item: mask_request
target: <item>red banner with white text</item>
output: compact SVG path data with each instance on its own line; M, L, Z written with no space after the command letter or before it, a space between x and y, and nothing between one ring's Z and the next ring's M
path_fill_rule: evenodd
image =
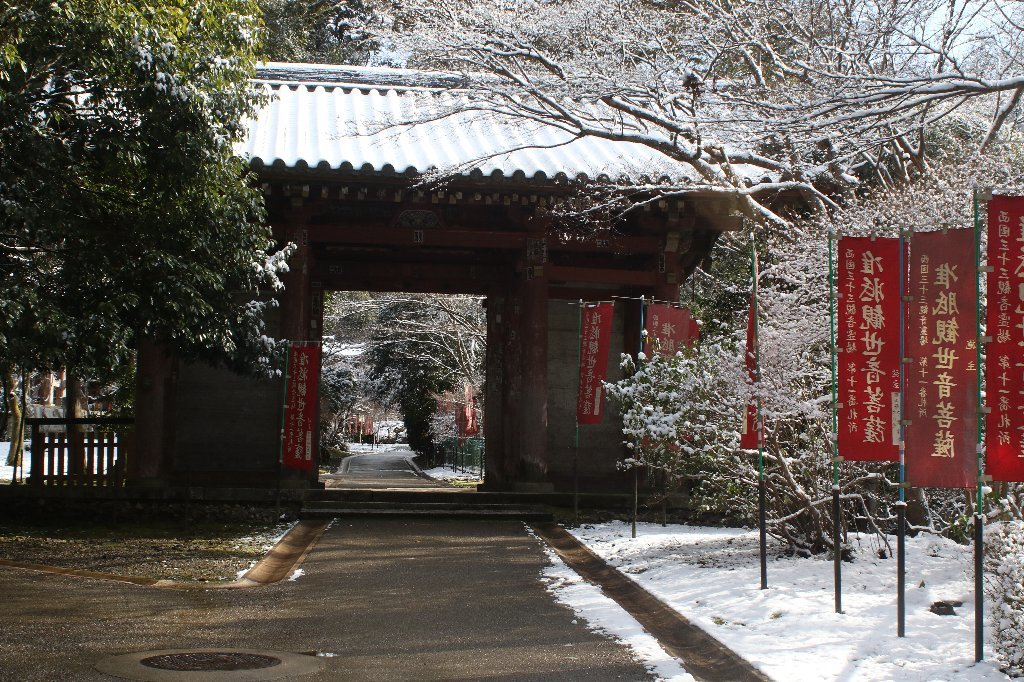
M699 326L688 308L659 304L649 304L646 311L646 324L647 340L645 351L649 358L654 351L664 355L673 355L684 348L691 347L695 344L699 336Z
M580 359L577 410L577 423L582 424L593 424L600 423L602 416L603 382L606 377L614 307L612 303L585 303L582 312L579 355Z
M474 386L465 383L464 388L463 402L455 404L455 419L459 437L475 436L479 434L479 426L476 409L476 398Z
M986 471L997 481L1024 482L1024 197L994 196L988 205L988 263L993 269L988 275L987 334L993 338L987 347L986 372L987 400L990 411L986 418Z
M848 461L898 461L899 457L900 329L901 280L900 273L900 240L890 238L844 237L839 240L836 287L840 295L837 336L838 392L838 453Z
M972 488L976 486L977 404L976 323L977 305L973 230L919 233L913 235L908 276L910 302L907 309L906 352L908 360L906 383L906 480L915 487Z
M745 364L748 382L752 385L757 381L756 316L755 300L752 294L750 299L746 337ZM759 428L756 399L750 398L745 408L743 427L741 432L740 443L740 448L753 450L759 448Z
M289 352L285 395L282 463L285 467L308 471L313 470L316 465L317 416L320 369L320 347L318 343L292 343Z

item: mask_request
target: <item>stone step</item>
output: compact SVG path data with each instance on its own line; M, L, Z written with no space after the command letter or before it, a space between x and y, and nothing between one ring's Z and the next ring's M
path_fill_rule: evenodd
M417 489L327 488L307 495L307 502L320 502L331 501L342 502L346 504L354 502L437 503L472 504L530 505L547 504L553 496L524 495L519 493L478 492L470 490L438 489ZM567 498L571 505L571 495Z
M304 507L299 514L300 519L370 517L415 518L482 519L497 520L514 520L535 522L542 521L551 521L554 517L548 512L540 509L520 508L477 508L473 506L453 507L446 505L395 505L373 506L336 506Z
M465 505L495 505L573 508L573 494L564 492L550 493L445 489L413 489L327 488L308 492L305 497L307 507L314 502L333 502L342 507L359 502L412 503L443 503ZM581 493L579 499L581 508L616 509L629 509L632 504L632 495Z
M450 502L432 502L422 501L412 502L337 500L307 501L302 508L307 511L312 511L324 509L397 509L432 511L470 509L475 510L502 511L535 511L537 507L526 505L492 504L480 503Z

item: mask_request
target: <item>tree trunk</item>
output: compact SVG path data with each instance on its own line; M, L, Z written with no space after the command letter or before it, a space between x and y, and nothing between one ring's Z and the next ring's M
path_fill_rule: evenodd
M76 375L68 372L66 376L66 392L64 408L66 419L79 419L86 416L87 404L85 389L85 383ZM67 429L68 447L68 454L67 473L71 476L78 476L84 472L85 464L84 437L85 427L81 425L69 425Z
M16 467L21 465L23 457L24 425L21 404L15 389L16 383L16 377L12 371L8 370L5 373L5 380L9 390L6 397L9 415L7 432L10 436L11 444L5 465Z

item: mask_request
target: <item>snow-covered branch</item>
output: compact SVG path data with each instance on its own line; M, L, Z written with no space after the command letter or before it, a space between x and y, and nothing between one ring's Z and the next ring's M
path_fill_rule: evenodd
M407 50L413 65L462 71L475 108L562 130L576 138L595 137L644 145L666 156L666 166L690 169L704 186L741 191L749 218L770 224L789 219L771 208L769 198L783 184L809 208L836 210L837 199L865 180L892 187L927 169L930 156L963 152L963 143L948 149L930 131L950 119L979 132L969 144L986 149L1020 124L1024 82L1024 8L1009 0L912 0L884 5L864 0L685 0L676 4L634 1L569 0L559 3L442 0L405 3L386 32L389 41Z

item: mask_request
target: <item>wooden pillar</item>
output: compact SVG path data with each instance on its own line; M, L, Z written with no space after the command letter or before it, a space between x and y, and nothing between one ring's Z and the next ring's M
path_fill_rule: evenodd
M324 310L324 294L321 281L311 281L311 313L309 329L309 339L322 344L323 336ZM321 422L322 396L318 387L317 393L316 420L317 427L313 434L313 451L318 458L321 451ZM320 362L315 368L316 374L316 381L319 386L322 374L323 360L322 352ZM310 478L316 483L319 479L319 471L315 467Z
M286 239L297 246L296 251L289 260L289 272L283 274L282 279L285 286L281 302L281 315L282 323L281 336L291 341L304 341L312 339L312 291L311 278L312 260L307 231L302 224L289 229Z
M674 283L662 282L655 286L653 293L653 298L659 302L665 302L673 304L678 304L680 300L680 285Z
M149 338L140 342L138 351L135 405L135 434L133 446L127 461L127 480L129 485L159 486L168 484L172 466L175 424L176 374L177 360Z
M322 334L323 312L322 290L319 281L314 289L312 280L313 256L306 227L307 211L302 210L302 199L293 198L295 217L285 236L286 240L295 244L296 249L289 261L289 270L282 278L285 287L281 299L281 337L294 342L320 341ZM319 478L319 471L315 467L309 473L292 469L284 469L281 474L281 484L285 487L305 487L316 484ZM319 457L320 430L316 428L314 438L314 456ZM319 382L320 366L316 366L315 381ZM317 409L319 421L319 405Z
M486 300L487 337L485 393L484 400L485 470L484 487L489 490L504 490L508 480L504 469L506 454L504 429L506 406L504 401L505 379L504 367L505 333L507 326L507 316L504 309L508 298L491 293Z
M68 373L66 381L67 386L64 404L64 415L67 420L80 419L87 416L87 399L85 387L77 375ZM82 425L71 425L69 420L66 430L68 446L67 474L72 477L79 476L84 469L85 452L84 447L84 438L85 430Z
M525 279L522 286L522 315L519 326L522 343L522 389L519 436L521 444L521 481L528 484L546 484L548 471L547 444L548 415L547 406L548 366L548 280L546 270L546 247L541 233L534 238L528 239Z
M86 416L86 399L84 387L76 375L69 373L66 379L66 391L63 405L65 418L74 419L82 418Z
M689 249L692 236L693 213L692 208L688 208L685 216L681 219L677 216L669 220L670 231L665 235L662 251L658 256L658 261L657 265L658 277L653 293L654 299L672 304L678 304L680 300L680 286L683 276L679 257Z
M513 294L505 299L501 340L502 344L502 405L504 409L501 414L502 426L500 430L503 456L500 467L505 487L509 487L519 478L522 450L521 433L522 391L523 382L522 369L522 343L520 323L522 308L519 292L520 287L516 286Z
M642 307L640 301L635 298L631 298L624 301L623 325L623 350L635 359L640 348L641 332Z

